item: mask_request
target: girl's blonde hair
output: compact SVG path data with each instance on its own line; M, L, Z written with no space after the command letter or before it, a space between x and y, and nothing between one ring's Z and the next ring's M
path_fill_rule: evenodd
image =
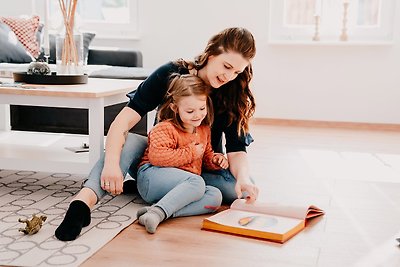
M203 120L201 125L206 125L211 126L213 119L213 112L212 103L209 94L211 88L200 78L194 75L188 74L181 75L177 73L173 73L170 77L169 87L163 103L160 107L158 113L158 121L169 121L173 123L176 127L184 131L185 129L177 111L174 111L171 104L177 104L181 98L189 96L206 96L207 115Z
M255 111L255 100L253 95L249 88L249 84L253 76L253 72L251 62L245 69L242 73L241 73L233 80L225 84L216 90L212 90L213 99L219 103L219 109L214 111L218 114L221 113L227 113L228 117L229 126L233 121L237 121L238 126L237 131L239 135L248 133L249 129L249 121ZM189 69L195 69L198 71L207 65L209 57L219 55L225 52L235 52L241 54L244 58L249 60L254 58L256 53L255 41L253 35L246 29L238 27L228 28L213 36L208 42L206 47L202 53L195 58L194 62L178 60L177 64Z

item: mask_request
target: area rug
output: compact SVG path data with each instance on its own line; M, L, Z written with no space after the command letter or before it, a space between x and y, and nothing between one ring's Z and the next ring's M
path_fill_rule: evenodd
M63 242L55 238L54 231L61 222L71 199L80 189L84 176L77 176L69 174L56 174L22 171L0 170L0 265L23 266L78 266L97 251L126 227L136 220L136 211L145 204L138 195L120 195L115 197L107 196L102 199L100 203L96 205L92 212L91 224L84 228L80 236L75 241ZM25 235L17 230L26 226L17 219L30 219L33 214L46 215L47 219L38 233L33 235Z

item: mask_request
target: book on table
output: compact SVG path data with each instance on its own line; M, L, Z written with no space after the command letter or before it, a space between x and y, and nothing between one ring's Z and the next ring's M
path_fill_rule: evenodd
M283 243L305 228L308 221L313 218L323 215L324 211L313 205L299 205L299 206L275 203L266 203L256 202L252 204L248 204L242 199L237 199L232 204L229 209L220 212L203 220L202 229L207 230L222 232L256 238L264 239L276 242Z

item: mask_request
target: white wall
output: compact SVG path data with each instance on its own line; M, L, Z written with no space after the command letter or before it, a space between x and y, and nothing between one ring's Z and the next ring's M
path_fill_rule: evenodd
M11 1L3 1L1 2L0 11L0 16L11 16L28 15L32 14L33 6L33 0L27 1L29 0L15 0Z
M264 0L245 1L241 0L139 0L139 17L140 36L138 40L107 40L95 39L93 45L110 46L138 49L143 52L145 67L154 68L167 61L179 58L191 59L203 49L209 37L225 27L236 26L246 27L253 32L257 42L257 55L254 61L254 69L255 73L252 87L256 97L257 105L256 118L272 118L375 123L389 123L400 124L400 77L397 73L400 69L400 46L399 27L395 28L395 41L393 45L381 46L330 46L272 45L268 44L268 1ZM397 5L395 26L400 24L400 5Z

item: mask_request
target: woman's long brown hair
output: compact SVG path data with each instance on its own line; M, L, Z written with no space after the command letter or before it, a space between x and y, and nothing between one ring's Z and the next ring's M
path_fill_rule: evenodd
M228 126L234 121L237 121L238 126L237 131L239 135L249 132L249 121L255 111L255 99L249 87L253 74L251 63L250 62L243 72L239 74L236 78L217 89L212 91L213 98L220 106L218 110L214 110L215 114L227 113L228 117ZM188 69L195 69L198 71L207 65L209 56L216 56L226 52L235 52L240 54L245 58L249 60L254 58L256 52L254 36L249 31L243 28L234 27L226 29L215 35L210 39L204 51L195 58L194 62L179 60L176 63Z

